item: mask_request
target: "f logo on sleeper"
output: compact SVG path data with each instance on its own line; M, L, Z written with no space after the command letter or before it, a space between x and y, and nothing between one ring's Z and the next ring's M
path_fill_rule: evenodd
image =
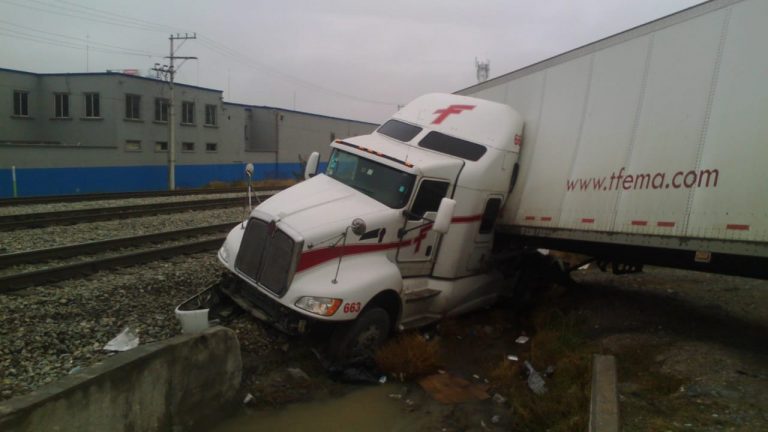
M473 105L450 105L448 107L436 110L433 114L438 114L437 118L431 124L440 124L449 116L453 114L460 114L464 111L468 110L472 110L476 107Z

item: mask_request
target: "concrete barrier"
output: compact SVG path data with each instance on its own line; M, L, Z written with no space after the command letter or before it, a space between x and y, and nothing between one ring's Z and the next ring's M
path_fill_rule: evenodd
M104 361L42 388L33 393L0 403L0 431L133 431L183 431L203 428L219 417L221 410L233 405L241 381L242 364L238 339L233 331L223 327L216 327L199 334L178 336L165 341L144 345L109 358Z
M589 425L588 430L591 432L619 432L619 412L617 386L616 363L614 356L608 355L594 355L593 363Z

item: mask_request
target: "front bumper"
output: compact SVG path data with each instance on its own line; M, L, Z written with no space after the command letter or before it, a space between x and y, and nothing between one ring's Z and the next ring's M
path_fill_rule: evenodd
M221 290L237 304L259 320L263 321L288 334L295 335L306 333L312 324L316 321L278 303L268 295L251 286L246 282L231 274L227 273L222 277Z

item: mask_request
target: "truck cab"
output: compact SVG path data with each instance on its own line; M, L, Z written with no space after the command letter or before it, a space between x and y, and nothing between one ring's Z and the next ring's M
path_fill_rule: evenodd
M324 172L315 174L309 165L306 180L271 197L252 210L250 218L232 229L217 256L230 275L221 285L221 290L253 315L291 333L300 333L319 321L338 324L330 345L344 355L379 343L393 331L422 326L448 316L464 313L496 301L504 278L489 265L495 223L503 209L511 185L522 140L523 123L520 116L507 105L451 94L428 94L409 103L373 133L331 142L332 151Z

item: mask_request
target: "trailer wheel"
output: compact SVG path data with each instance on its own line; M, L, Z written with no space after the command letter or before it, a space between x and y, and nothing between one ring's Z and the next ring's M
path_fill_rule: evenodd
M328 351L331 359L337 362L352 362L373 355L374 351L389 337L390 317L384 309L377 307L373 307L362 312L355 321L348 325L340 326L332 333Z

